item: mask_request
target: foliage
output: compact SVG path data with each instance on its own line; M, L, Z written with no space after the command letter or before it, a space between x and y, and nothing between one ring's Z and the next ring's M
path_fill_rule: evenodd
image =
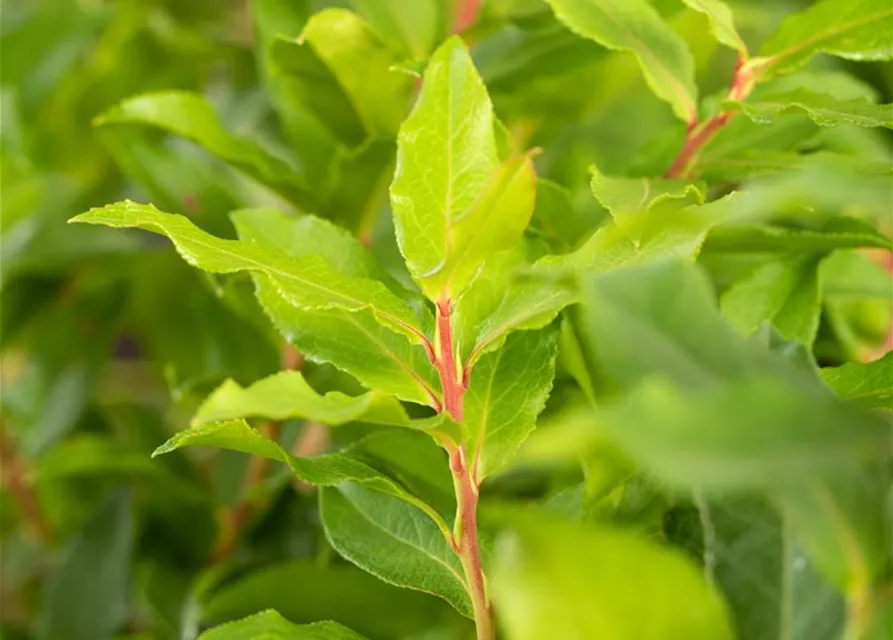
M172 0L8 1L2 7L2 372L0 636L33 640L466 639L690 639L883 640L893 626L893 361L890 353L893 9L886 0L756 2L708 0L270 0L180 3Z

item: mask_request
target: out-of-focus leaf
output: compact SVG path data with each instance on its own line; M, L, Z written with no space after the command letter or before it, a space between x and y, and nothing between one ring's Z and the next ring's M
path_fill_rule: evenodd
M649 86L661 99L670 103L676 116L688 123L697 119L697 90L694 80L694 63L686 44L662 19L656 10L646 2L638 0L548 0L558 19L570 29L582 37L592 39L610 49L632 52L636 55Z
M795 92L772 95L759 100L750 100L743 102L733 102L729 105L739 110L755 122L763 124L771 124L778 118L793 110L803 111L818 125L824 127L832 127L846 124L864 127L880 127L893 128L893 104L873 104L863 99L839 101L820 93L800 90Z
M856 0L842 7L836 0L822 0L800 12L789 16L782 22L777 31L766 40L760 51L761 59L756 68L764 70L765 77L793 71L805 64L817 53L825 53L853 60L888 60L893 58L893 47L888 36L893 28L893 8L884 0Z
M848 363L838 367L830 367L821 369L819 373L823 381L836 393L842 398L859 404L866 408L887 411L893 411L893 352L886 355L870 363Z
M338 553L350 561L388 583L434 594L444 599L464 615L471 617L472 610L460 562L444 536L418 508L379 492L372 492L359 485L344 484L335 489L323 489L320 493L320 508L327 537Z
M818 328L820 312L820 283L818 277L818 269L821 258L812 255L769 261L745 277L734 283L721 297L721 308L724 316L737 328L747 334L754 332L763 322L771 321L784 339L796 341L805 345L812 345Z
M128 491L122 490L111 497L77 536L69 542L59 566L49 580L37 625L36 637L45 640L60 638L75 640L95 640L113 635L126 620L128 597L135 529L132 500Z
M605 637L634 640L682 638L720 640L734 637L723 602L693 565L677 552L642 540L629 532L548 520L544 513L521 520L500 538L493 588L497 612L511 637L520 640L537 640L554 635L571 640Z
M199 640L359 640L363 640L362 636L339 624L329 621L303 625L297 625L287 620L275 611L269 610L207 630L199 636Z
M215 592L204 605L203 610L205 619L216 623L272 608L298 623L308 623L323 619L334 620L373 638L386 637L401 637L420 632L436 620L448 617L450 612L438 600L408 591L396 589L368 574L350 566L321 567L306 561L290 561L255 571Z
M410 3L406 3L399 0L350 0L358 13L365 17L383 40L406 56L419 60L424 60L447 33L447 22L446 7L451 5L433 0L420 0Z
M704 252L722 251L733 252L792 252L814 253L846 248L878 248L889 249L893 248L893 241L870 225L861 220L840 216L829 220L816 229L800 229L766 225L721 226L714 228L708 236L703 247Z
M213 106L201 96L185 92L168 91L130 98L100 115L95 121L97 125L116 124L132 124L156 127L195 142L225 161L278 192L299 206L313 207L315 196L305 183L300 171L285 159L273 155L251 140L236 137L225 129Z

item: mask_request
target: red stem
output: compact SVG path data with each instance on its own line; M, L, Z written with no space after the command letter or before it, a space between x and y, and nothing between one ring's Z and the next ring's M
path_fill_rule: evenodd
M464 393L464 387L456 363L452 332L451 319L452 301L448 299L437 303L437 324L439 355L435 362L440 375L443 393L443 403L445 411L457 422L462 422L462 401Z

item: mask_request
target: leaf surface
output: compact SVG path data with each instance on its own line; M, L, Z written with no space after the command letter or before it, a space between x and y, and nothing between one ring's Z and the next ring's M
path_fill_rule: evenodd
M745 334L753 333L763 322L771 321L783 338L809 346L813 344L818 328L821 309L820 285L818 275L821 256L808 255L769 261L733 284L721 296L721 308L724 316L737 328Z
M199 640L363 640L362 636L335 622L327 621L304 625L297 625L287 620L274 610L266 610L243 619L224 624L206 631L199 636Z
M550 392L555 372L555 360L557 353L557 331L549 328L538 331L527 331L509 336L501 349L489 353L480 359L472 371L464 403L464 424L470 433L469 448L477 465L479 479L486 478L508 462L535 426L537 417L543 409Z
M694 62L685 42L666 24L655 9L644 0L548 0L558 20L579 36L593 40L610 49L635 53L649 86L656 95L672 105L675 115L688 123L697 119L697 90L694 79Z
M612 177L603 174L595 164L589 168L591 179L590 186L596 198L611 214L615 219L622 216L645 213L657 204L667 200L693 200L692 204L704 204L706 185L683 180L668 180L664 179Z
M893 104L874 104L862 98L842 101L823 94L801 89L787 93L777 94L743 102L732 102L728 105L740 110L753 121L762 124L772 124L780 117L791 112L803 112L816 124L822 127L833 127L841 125L853 125L863 127L878 127L893 128Z
M848 363L838 367L821 368L819 372L822 379L834 392L844 399L855 402L866 408L885 411L893 411L893 352L886 355L870 363Z
M722 0L683 0L690 8L707 16L710 22L711 31L717 40L723 44L736 50L745 57L748 55L748 48L738 33L734 23L734 16L728 5Z
M499 539L499 551L493 586L497 611L510 636L517 640L538 640L553 636L573 640L605 637L620 640L669 640L673 638L721 640L733 637L723 602L691 562L680 553L642 540L633 534L592 525L582 526L548 519L542 514L519 523Z
M893 7L885 0L855 0L842 5L835 0L823 0L798 13L788 16L765 42L760 52L761 57L769 58L760 64L766 69L766 77L793 71L805 64L817 53L825 53L853 60L890 60L893 56L893 44L889 36L893 28Z

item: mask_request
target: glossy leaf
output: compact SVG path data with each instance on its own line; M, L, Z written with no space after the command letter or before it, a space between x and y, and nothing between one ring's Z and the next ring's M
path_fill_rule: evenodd
M754 332L762 323L771 321L783 338L807 345L813 344L818 328L821 305L818 272L820 257L806 256L769 261L735 283L722 295L721 304L723 315L745 335Z
M489 252L508 247L519 239L533 208L533 177L529 158L510 160L500 168L498 162L492 105L464 44L457 38L452 38L438 48L427 67L419 100L399 131L397 168L391 187L391 199L398 243L410 273L432 300L448 299L461 292ZM483 234L477 236L485 245L478 245L474 231L482 225L494 224L497 235ZM472 263L462 264L462 257L467 252ZM462 270L453 280L456 269ZM517 215L520 221L510 222Z
M733 634L723 603L695 566L678 552L642 540L629 532L548 520L542 513L537 520L528 517L501 537L493 590L498 614L510 637L519 640L537 640L552 636L576 640L605 637L621 640L658 640L680 638L720 640L733 638Z
M199 426L213 422L253 417L267 418L272 420L303 419L334 426L358 420L372 423L405 427L411 421L395 397L373 391L357 397L351 397L336 391L321 395L312 388L299 371L282 371L244 388L232 379L226 381L206 398L192 419L192 426Z
M848 363L841 366L824 368L819 371L822 380L837 394L846 400L854 402L866 408L885 411L893 411L893 354L888 354L870 363Z
M746 45L738 33L734 23L734 17L730 8L723 0L684 0L685 4L694 10L704 14L708 17L712 33L718 41L740 52L745 58L749 52Z
M643 0L548 0L559 21L581 37L593 40L610 49L632 52L637 58L650 88L659 97L672 105L675 115L688 123L697 119L697 90L694 80L694 63L686 44L662 19L655 9Z
M304 625L296 625L284 618L274 610L269 610L210 629L199 636L199 640L257 640L261 638L265 640L364 640L361 636L345 627L336 623L328 621Z
M791 72L805 64L817 53L825 53L853 60L888 60L893 58L893 47L888 36L893 28L893 9L886 0L856 0L844 6L834 0L823 0L800 12L789 16L782 22L777 31L767 39L760 51L760 56L767 59L760 61L760 68L766 68L766 76Z
M98 116L94 123L101 126L129 124L144 125L159 128L197 143L215 155L278 192L299 206L313 206L315 201L312 193L301 177L300 172L289 162L268 152L253 141L236 137L227 131L211 104L201 96L185 92L168 91L129 98Z
M255 244L217 238L204 232L183 216L163 213L152 206L127 201L81 214L71 221L120 227L143 228L169 237L182 257L192 265L213 273L229 273L244 271L265 274L290 304L307 309L339 308L348 311L369 310L387 326L417 341L421 332L414 327L418 322L410 308L380 282L349 277L337 271L327 262L317 255L307 255L299 259L265 250Z
M212 446L264 457L284 463L299 479L315 485L330 486L350 482L361 483L378 492L384 492L410 503L433 520L432 525L435 529L439 526L444 531L448 531L441 517L430 507L407 491L396 482L369 466L347 455L339 453L324 454L308 458L298 458L288 453L278 444L266 438L242 420L230 420L191 428L177 433L155 451L152 457L165 454L187 446Z
M475 452L472 459L480 479L486 478L508 462L535 426L537 417L543 409L551 389L555 371L555 360L557 353L557 332L549 328L538 331L527 331L509 336L501 349L489 353L478 361L472 372L464 402L464 425L470 432L469 449Z
M372 492L358 485L347 484L335 489L325 489L320 492L320 510L328 539L338 553L358 566L388 583L430 593L444 599L464 615L471 617L471 607L460 562L444 536L418 508L379 492Z
M800 90L794 92L777 94L749 101L731 104L735 109L739 109L753 121L762 124L772 124L780 117L792 111L805 112L813 122L822 127L833 127L841 125L852 125L864 127L878 127L893 128L893 104L874 104L862 99L839 101L826 95L805 90Z

